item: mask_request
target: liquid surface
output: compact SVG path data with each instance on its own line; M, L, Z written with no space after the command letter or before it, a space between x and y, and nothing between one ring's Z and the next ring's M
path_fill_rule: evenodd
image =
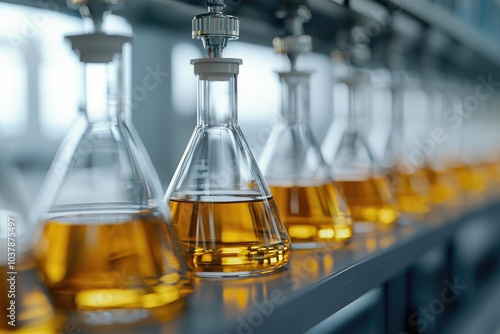
M356 224L361 223L376 223L389 224L397 222L399 215L396 204L388 182L385 178L377 177L376 178L358 179L350 181L346 180L338 180L337 183L343 192L351 212L351 216L356 228Z
M273 195L281 217L291 239L294 248L318 248L333 243L347 241L352 235L352 221L348 210L340 193L336 193L336 188L331 183L318 186L300 187L297 186L293 187L269 186Z
M54 311L45 288L39 279L35 270L33 260L26 259L21 262L16 263L16 269L15 280L7 281L12 275L6 273L11 272L6 264L0 266L0 274L2 279L0 281L0 308L3 314L8 315L12 312L8 309L11 304L11 300L15 300L15 319L14 326L9 325L10 318L3 316L0 322L0 333L33 334L53 334L57 333ZM12 291L10 282L14 282L15 297L11 295Z
M426 176L422 170L419 170L414 173L404 173L396 170L388 174L395 191L399 210L407 213L420 215L428 213L430 210L430 187Z
M283 266L288 262L290 253L290 240L281 222L274 202L272 198L261 200L255 200L234 202L207 202L171 200L170 205L175 229L182 244L185 248L188 258L188 263L198 276L247 276L271 272Z
M171 247L170 238L165 220L159 216L144 214L102 215L77 215L69 217L60 217L46 221L34 248L34 255L45 283L48 287L56 308L68 311L86 312L90 314L87 318L92 325L99 325L99 317L90 313L106 311L107 316L103 321L113 323L113 311L141 309L148 310L141 313L143 318L151 317L164 320L163 316L172 317L180 308L178 303L182 298L185 281L181 279L179 263Z

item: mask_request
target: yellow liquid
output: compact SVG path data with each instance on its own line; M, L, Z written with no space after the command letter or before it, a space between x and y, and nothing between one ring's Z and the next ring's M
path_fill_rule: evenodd
M460 190L458 182L454 174L446 170L436 170L428 166L423 169L423 170L430 185L430 199L434 204L452 208L457 208L460 206L461 202Z
M340 198L332 184L325 184L320 186L298 187L299 186L290 187L272 186L270 187L281 217L291 239L294 248L317 248L333 243L347 241L352 235L352 222L349 211L344 203L344 199Z
M204 202L171 200L170 204L174 226L179 239L185 248L188 259L188 264L198 276L218 277L223 276L246 276L264 273L269 273L283 266L288 262L290 254L290 240L280 221L276 206L272 198L262 200L256 200L237 202Z
M488 177L484 169L479 166L474 166L460 165L453 169L456 176L458 180L460 187L472 205L481 204L486 198L486 194L488 179Z
M15 297L9 298L11 288L11 284L6 280L12 275L7 273L13 271L8 268L7 264L0 266L0 307L3 316L0 322L0 333L33 334L46 334L57 333L53 307L46 292L45 288L39 279L35 270L33 261L29 259L25 259L16 263L15 288ZM11 307L11 300L15 300L15 328L7 323L12 320L6 316L12 312L6 308Z
M342 180L337 181L345 196L348 205L350 209L356 232L356 224L361 223L376 223L389 224L397 222L399 215L388 181L383 178L382 177L359 180L346 181Z
M180 265L172 250L165 220L159 216L152 214L102 214L98 215L77 215L57 218L46 221L34 248L34 255L43 279L49 290L56 308L67 311L100 312L118 310L122 317L129 310L129 319L137 317L138 322L145 319L166 320L182 309L182 300L185 282L180 275ZM88 317L91 325L100 325L98 317ZM144 311L138 313L134 311L139 309Z
M426 176L422 170L419 170L414 173L404 173L397 171L393 173L388 173L395 191L399 210L406 213L419 215L428 213L430 210L430 188Z
M500 164L492 162L489 162L482 164L486 174L488 175L488 191L492 194L496 196L500 195Z

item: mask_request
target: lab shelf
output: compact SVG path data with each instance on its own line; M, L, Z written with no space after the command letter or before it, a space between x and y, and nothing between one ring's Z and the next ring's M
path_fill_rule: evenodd
M476 211L470 212L459 219L443 222L436 217L409 224L401 225L374 233L354 236L351 242L337 249L328 249L312 251L294 250L288 268L277 274L262 277L232 280L214 280L196 279L194 286L194 293L189 296L187 310L179 317L161 329L151 329L151 333L197 333L201 334L264 333L302 333L375 288L379 287L404 271L417 259L433 248L447 243L462 226L473 223L477 217L494 217L500 214L500 203L494 203ZM489 233L500 237L500 226L496 223L489 227Z

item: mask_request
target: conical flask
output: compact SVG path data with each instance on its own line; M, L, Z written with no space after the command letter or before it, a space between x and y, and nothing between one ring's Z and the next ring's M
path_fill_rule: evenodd
M423 87L428 98L428 115L426 128L432 130L427 132L426 140L431 142L427 145L427 149L423 150L425 154L425 165L423 170L429 182L430 186L429 198L434 205L449 209L445 214L455 217L460 214L461 194L460 187L455 174L448 168L449 162L446 155L450 145L449 141L446 141L447 137L439 130L447 127L444 121L445 116L444 103L443 97L441 91L443 84L439 82L436 78L432 77L425 81Z
M473 145L476 143L475 136L473 129L474 120L471 120L469 107L464 102L469 93L464 91L462 86L458 83L454 83L447 86L445 90L445 100L446 120L451 123L451 126L454 131L450 132L450 139L451 145L450 149L453 153L453 161L451 165L456 176L464 197L464 206L470 209L478 205L484 204L487 198L487 186L489 181L489 177L474 158L477 154L470 154L472 150L480 150Z
M186 251L189 265L199 277L248 276L272 272L288 263L290 251L290 241L270 192L237 122L237 94L236 85L241 59L222 58L222 50L228 39L238 38L237 18L221 14L223 5L211 3L210 12L195 17L193 21L193 37L203 39L209 57L190 61L198 78L198 118L197 125L164 198L170 203L173 222L178 238ZM226 28L213 30L216 26Z
M329 246L336 243L348 240L352 235L352 222L349 211L342 194L331 177L329 168L323 158L319 147L310 127L309 116L309 86L310 72L293 70L279 73L282 89L282 111L281 120L274 126L261 156L260 165L272 192L282 219L289 234L294 248L315 248Z
M363 118L367 113L367 96L368 92L366 82L367 78L365 73L350 67L345 77L337 78L337 83L345 87L344 103L347 107L347 114L346 127L335 154L325 153L325 156L334 157L329 161L332 170L334 179L342 190L350 210L354 226L354 232L359 233L372 231L377 227L378 222L380 227L397 222L399 215L392 188L386 175L374 159L366 142L362 128ZM331 136L327 136L322 146L323 152L335 150L335 143L330 142ZM333 130L335 122L340 115L335 115L331 127ZM344 64L339 66L348 66Z
M395 191L399 210L408 214L421 216L428 213L431 206L430 197L430 185L424 170L426 160L420 140L426 140L424 133L426 122L426 106L424 94L420 89L418 79L402 71L391 71L391 88L392 102L391 106L392 120L390 134L383 161L390 179Z
M170 230L168 211L161 198L162 192L159 180L140 140L128 119L127 104L124 97L122 46L131 41L130 37L97 32L69 37L73 47L80 55L84 72L84 98L81 118L62 143L45 181L34 216L39 223L34 240L34 254L39 270L57 308L66 312L71 320L88 326L119 325L168 319L176 314L182 307L185 280L181 260Z
M500 166L498 163L498 144L500 135L498 129L498 125L499 118L498 113L498 109L495 109L498 98L492 96L490 100L483 102L483 108L477 113L482 115L478 121L476 132L484 131L483 136L479 136L478 141L482 140L487 143L482 155L482 165L491 180L491 184L489 184L488 189L489 194L495 198L500 197Z
M22 181L17 171L6 164L4 153L0 149L0 245L1 249L0 260L0 306L5 315L0 324L0 333L19 333L23 334L34 333L56 333L55 312L45 287L37 275L30 245L32 230L26 220L27 207L25 199L22 193Z

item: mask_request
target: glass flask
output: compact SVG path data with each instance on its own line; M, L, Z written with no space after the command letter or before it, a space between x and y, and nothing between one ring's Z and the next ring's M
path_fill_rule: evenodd
M475 146L476 140L474 139L473 128L474 122L472 117L466 116L471 114L465 109L464 100L466 96L462 86L457 81L445 88L445 118L450 124L452 131L450 135L453 144L452 169L455 174L463 194L467 209L470 209L483 203L486 199L486 194L488 178L485 172L475 160L475 154L469 154L478 147Z
M483 138L486 145L483 158L483 165L492 181L489 186L489 193L497 199L500 195L500 166L498 154L500 139L500 131L498 131L500 122L500 118L498 112L500 105L498 104L499 96L492 95L489 100L482 102L485 104L484 108L485 108L480 126L480 128L485 130L483 134Z
M323 247L347 240L352 236L352 221L344 197L331 177L330 171L322 156L320 149L310 127L309 116L309 86L310 72L293 70L289 72L279 72L282 89L282 110L281 121L274 126L262 154L260 165L272 192L282 219L289 234L294 248L314 248Z
M338 184L343 192L350 210L354 226L354 233L370 232L379 227L386 226L398 221L399 213L391 185L381 166L375 161L364 137L363 125L363 118L367 113L368 104L367 93L367 74L359 70L355 70L343 62L337 60L333 65L348 67L345 76L334 78L337 80L334 87L343 87L342 94L335 94L337 99L341 98L343 101L334 101L336 106L345 106L346 127L335 154L330 154L335 148L334 136L328 135L323 143L322 148L325 157L332 157L327 161L331 166L334 179ZM335 123L341 120L342 116L335 112L334 119L330 128L329 133L335 129Z
M274 200L237 122L237 76L242 59L222 58L222 52L228 39L236 39L238 35L237 18L222 14L223 3L211 2L209 6L209 13L196 16L193 21L193 37L202 39L208 51L207 58L191 60L198 83L197 125L166 193L165 198L170 204L174 228L188 258L188 264L198 277L212 277L247 276L270 273L282 267L288 262L290 253L290 240L281 220Z
M38 225L34 241L34 254L39 270L57 309L67 313L68 318L86 326L114 325L119 326L168 319L176 315L183 307L183 297L188 288L179 247L172 235L167 208L163 202L160 182L144 147L129 120L128 104L124 96L125 87L122 46L132 40L129 36L111 35L98 31L93 33L68 37L74 50L80 55L84 74L84 95L80 119L64 140L54 160L39 197L39 202L34 212Z
M5 163L3 152L0 152L0 244L1 251L0 266L1 278L0 283L0 306L5 315L0 324L0 333L48 333L56 333L55 312L47 291L37 274L31 251L30 242L32 231L27 223L26 217L27 207L26 200L22 190L22 180L16 170Z
M425 155L425 165L423 169L430 186L429 198L433 204L443 208L452 209L447 213L451 213L456 216L460 213L461 195L461 191L455 173L451 172L449 166L451 160L447 157L451 145L453 145L448 139L448 131L446 122L444 121L445 109L444 100L441 91L443 84L435 79L425 80L425 82L423 86L428 100L427 107L429 111L427 119L427 128L432 130L427 131L426 139L427 141L426 149L422 150Z
M486 100L481 102L471 118L469 140L473 141L469 149L469 155L472 155L476 161L476 168L480 169L484 174L487 181L486 193L487 197L486 201L489 201L500 193L500 171L495 163L494 146L497 144L494 132L498 131L495 122L495 115L491 113L489 109L491 101ZM492 129L494 126L495 130Z
M424 131L426 124L426 96L420 89L418 79L405 72L392 70L391 75L391 88L392 102L391 106L392 122L389 138L383 161L396 194L399 210L412 215L422 215L430 212L430 185L424 170L426 160L420 140L425 139Z
M488 201L492 188L498 187L498 176L490 171L485 163L489 154L487 137L488 127L483 120L485 117L488 122L487 100L483 100L475 99L480 102L476 104L469 98L476 95L475 86L468 82L461 84L461 93L463 116L463 126L461 146L461 160L469 168L470 174L476 181L476 193L474 196L477 200L478 205L484 204Z

